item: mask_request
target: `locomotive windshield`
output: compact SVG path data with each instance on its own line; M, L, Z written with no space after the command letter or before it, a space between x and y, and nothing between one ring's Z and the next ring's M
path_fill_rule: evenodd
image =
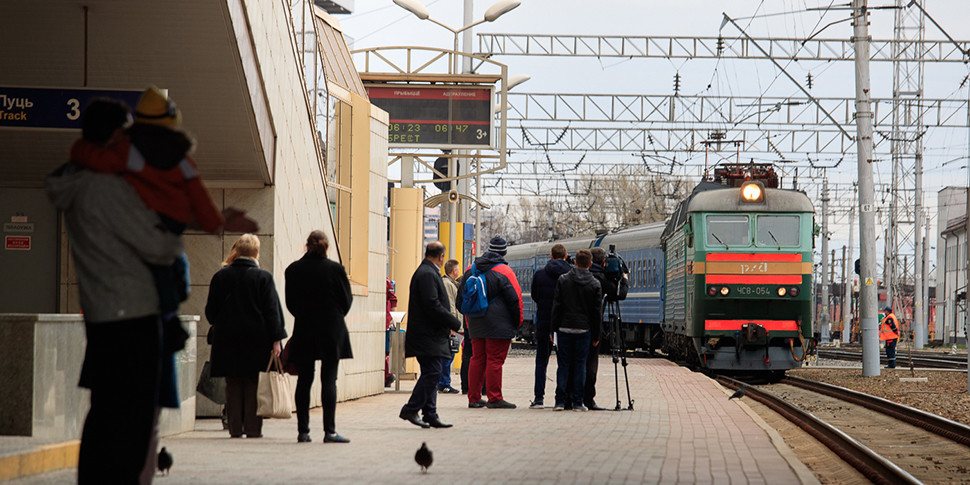
M748 216L742 215L706 215L707 235L707 246L713 246L722 245L728 248L735 246L750 246L750 240L749 221Z
M799 243L799 216L795 215L758 215L756 223L757 245L762 246L797 246Z

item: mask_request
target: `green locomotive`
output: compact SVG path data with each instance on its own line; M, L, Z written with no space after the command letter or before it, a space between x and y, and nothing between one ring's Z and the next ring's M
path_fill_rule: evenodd
M667 223L662 238L665 263L663 350L669 355L698 367L721 372L753 373L780 376L788 369L799 367L809 350L812 334L812 250L816 232L812 202L803 192L778 188L778 178L771 164L739 164L719 167L712 178L701 182L686 200L681 202Z

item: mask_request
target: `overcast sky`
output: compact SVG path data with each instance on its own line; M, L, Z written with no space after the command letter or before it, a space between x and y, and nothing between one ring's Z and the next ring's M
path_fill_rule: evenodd
M753 37L805 38L831 22L851 16L845 8L850 0L639 0L599 0L594 2L573 0L523 0L522 5L494 22L475 26L474 33L556 34L567 35L647 35L717 37L724 13L732 17ZM682 75L681 95L801 96L799 89L767 61L727 60L642 59L502 56L496 60L508 64L510 75L527 74L533 78L514 90L523 93L672 94L674 72ZM420 45L451 49L454 37L448 30L418 18L388 0L355 0L354 14L337 16L346 35L353 39L352 49L392 45ZM934 129L927 135L924 149L926 205L936 215L936 192L944 185L967 185L968 134L966 129ZM783 62L790 74L803 83L809 71L814 77L813 95L824 97L855 97L853 63ZM927 98L967 98L967 87L958 87L970 70L964 63L926 65L924 91ZM925 0L920 2L951 36L959 40L970 39L970 3L966 0ZM434 19L455 28L463 27L463 0L428 0L423 2ZM892 97L892 63L872 63L872 90L874 98ZM893 10L872 10L870 32L874 39L891 39L893 34ZM842 182L854 181L857 173L854 148L850 159L829 172L831 180ZM827 39L848 39L852 34L851 22L838 22L816 36ZM877 153L875 181L887 183L892 179L889 153ZM833 247L839 248L848 236L847 224L834 225ZM475 0L474 19L480 19L493 1ZM926 39L944 39L942 33L927 21ZM895 0L869 1L870 8L893 5ZM722 30L725 37L737 37L738 31L729 25ZM566 153L562 159L579 158L583 153ZM629 153L603 155L629 158ZM473 50L477 50L478 38L474 37Z

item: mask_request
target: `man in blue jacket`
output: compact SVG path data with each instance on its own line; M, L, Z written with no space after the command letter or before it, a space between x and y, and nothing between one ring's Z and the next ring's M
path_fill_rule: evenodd
M460 328L460 321L451 313L449 300L441 276L441 265L445 262L444 245L437 240L427 244L424 259L414 273L410 281L408 307L408 320L405 338L405 356L416 357L420 367L420 375L413 389L410 399L402 408L399 417L421 428L447 428L453 425L440 421L436 408L437 386L442 373L441 360L451 356L449 340ZM423 414L423 419L417 414L420 410Z
M535 334L536 350L534 396L530 408L537 409L543 407L543 402L547 368L551 351L550 330L551 311L556 284L560 276L570 271L571 266L566 262L567 252L563 245L556 243L551 250L550 259L544 267L536 271L531 284L531 297L536 304L535 321Z
M498 235L490 239L488 252L476 259L459 281L458 310L465 315L468 323L468 332L465 336L471 338L473 351L470 364L468 397L470 408L483 408L513 409L517 406L503 399L502 390L502 369L510 347L511 341L522 321L522 307L521 290L514 273L504 259L507 249L507 241ZM476 269L484 278L488 304L484 316L472 316L463 306L467 288L465 283ZM481 394L483 378L485 382L488 401L483 400Z

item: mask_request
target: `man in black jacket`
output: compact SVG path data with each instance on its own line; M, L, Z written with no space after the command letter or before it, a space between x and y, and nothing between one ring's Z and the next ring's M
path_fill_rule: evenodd
M440 421L436 408L437 384L441 376L441 360L450 356L449 337L460 329L460 321L451 313L448 297L441 276L441 266L445 261L444 246L440 241L433 241L427 245L424 259L414 273L409 286L408 319L405 341L405 353L407 357L416 357L420 367L420 375L413 389L410 399L403 407L399 417L423 428L447 428L453 425ZM423 420L418 415L418 411L423 411Z
M566 403L571 403L574 411L587 411L583 398L583 385L585 380L586 362L589 350L597 348L600 336L602 301L602 290L599 282L589 271L592 259L591 251L583 249L578 251L575 257L575 267L559 279L556 286L552 309L551 330L557 333L558 342L557 351L557 379L555 411L564 410ZM572 380L571 395L567 395L567 383Z
M599 357L599 348L591 346L586 363L586 373L583 397L584 405L590 410L598 411L606 409L597 405L594 399L596 392L595 387L597 378ZM600 283L604 295L608 284L605 272L605 261L607 254L606 250L600 247L595 247L590 250L592 257L592 263L589 270L593 277ZM603 319L601 314L598 318L596 326L601 328Z
M535 321L535 331L536 353L534 395L530 408L537 409L543 407L543 402L547 368L551 351L550 330L551 311L556 284L560 276L570 271L571 266L565 261L567 254L566 248L561 244L555 244L551 250L550 259L544 267L536 271L531 284L531 297L536 304Z

